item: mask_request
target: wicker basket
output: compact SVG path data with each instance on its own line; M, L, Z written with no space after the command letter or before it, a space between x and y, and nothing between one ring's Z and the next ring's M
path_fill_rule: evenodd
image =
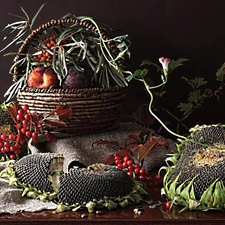
M72 108L72 112L71 119L66 122L67 126L62 128L58 128L54 131L76 134L82 134L110 129L117 120L121 111L126 96L127 88L128 87L112 86L105 88L95 88L73 89L49 88L50 89L30 88L26 87L19 91L17 98L18 103L22 105L27 103L31 112L36 112L40 114L47 113L53 110L60 105ZM54 20L42 25L28 36L20 47L14 61L17 62L20 60L21 53L27 53L32 43L36 39L37 35L41 35L43 31L58 25L70 23L78 24L87 28L96 33L95 27L91 24L79 20L74 18L65 18L67 19ZM19 65L14 68L13 82L16 82L20 77L24 68L21 69ZM115 44L111 43L109 47L113 55L115 56L120 53ZM100 31L105 39L109 38L109 36L104 29ZM123 60L119 60L119 66L123 67Z

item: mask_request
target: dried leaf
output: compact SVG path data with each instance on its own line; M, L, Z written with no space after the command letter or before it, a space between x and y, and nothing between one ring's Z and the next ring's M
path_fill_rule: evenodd
M11 117L16 124L17 122L17 118L16 120L17 114L17 112L19 108L19 105L15 103L14 102L13 106L7 106L7 109Z
M127 156L131 157L132 153L129 149L119 149L118 151L113 154L109 155L110 156L106 159L105 164L106 164L110 165L115 163L114 157L116 156L120 156L121 158L125 158L123 157Z
M158 145L161 138L160 137L152 136L145 144L141 144L136 147L133 151L133 154L136 159L140 162L157 146Z
M53 133L47 132L46 135L46 140L49 141L56 141L56 137Z
M126 148L131 150L135 149L138 145L143 143L141 138L138 134L134 133L132 133L132 135L131 133L125 141L125 146Z
M62 105L58 105L60 106L56 106L58 107L50 113L50 115L54 115L56 114L59 118L60 121L63 121L71 118L72 109L68 107L68 108L63 109Z

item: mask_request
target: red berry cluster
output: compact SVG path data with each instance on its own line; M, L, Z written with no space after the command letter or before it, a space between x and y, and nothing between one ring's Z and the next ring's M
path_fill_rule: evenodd
M159 184L161 180L161 177L158 175L152 176L154 175L150 175L148 171L141 167L142 166L138 163L135 163L133 159L129 156L119 157L121 156L116 155L114 158L114 163L116 164L117 168L121 169L127 172L127 174L135 179L141 181L146 182L149 184L147 185L153 186Z
M37 138L38 134L37 129L38 129L36 124L33 120L31 115L28 111L29 107L26 103L22 108L18 109L16 118L17 120L17 127L18 135L22 135L21 134L26 138L32 138L32 141L35 142L37 141Z
M24 106L18 109L16 117L16 124L15 126L17 130L17 134L13 134L13 133L9 134L3 133L0 136L0 160L4 161L9 159L13 160L16 159L21 152L21 146L26 139L28 139L32 138L34 143L35 141L36 143L38 134L35 123L32 122L32 117L28 112L28 108L29 108L27 104L24 105Z
M16 136L14 134L10 134L8 135L4 133L0 135L0 145L1 155L5 155L6 156L10 159L12 160L16 159L16 155L20 154L20 145L17 143L15 141Z

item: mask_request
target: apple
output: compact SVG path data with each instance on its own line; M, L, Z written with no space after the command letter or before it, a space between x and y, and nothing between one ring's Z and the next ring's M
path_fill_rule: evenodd
M63 81L62 84L62 88L76 89L81 88L90 88L91 86L91 73L87 70L83 71L85 72L79 71L74 67L70 67L67 75Z
M44 88L55 87L59 87L59 80L56 73L55 73L53 69L49 67L39 66L32 70L31 72L28 76L27 83L28 87L33 88Z

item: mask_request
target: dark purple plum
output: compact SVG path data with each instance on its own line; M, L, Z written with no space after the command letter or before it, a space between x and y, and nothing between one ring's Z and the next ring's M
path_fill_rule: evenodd
M90 88L91 86L91 77L90 73L87 72L89 71L85 71L83 72L79 71L74 67L70 67L72 68L69 68L68 74L65 78L62 83L62 88L76 89L81 88Z

